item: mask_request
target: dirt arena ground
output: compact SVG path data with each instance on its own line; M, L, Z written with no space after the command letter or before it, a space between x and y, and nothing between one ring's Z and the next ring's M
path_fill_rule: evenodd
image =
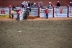
M20 21L16 21L15 19L11 20L13 19L0 19L0 48L72 48L72 18L54 18L44 19L38 18L36 19L31 19Z

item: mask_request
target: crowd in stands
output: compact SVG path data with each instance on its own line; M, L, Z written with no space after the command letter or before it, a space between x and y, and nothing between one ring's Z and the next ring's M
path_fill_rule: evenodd
M32 3L29 2L31 1L26 2L28 1L23 1L21 5L23 6L21 7L26 7L37 8L37 7L44 8L43 2L34 3L36 2ZM52 8L53 5L52 2L49 2L47 6L47 8ZM60 1L57 1L56 5L54 6L60 7L61 6ZM72 6L72 2L70 2L69 6Z
M22 8L38 8L36 7L44 8L45 7L43 3L43 2L34 3L36 2L32 3L29 1L23 1L21 4ZM50 9L52 9L52 8L54 5L53 6L52 2L49 2L47 6L46 7ZM56 6L55 4L56 7L60 7L61 6L60 1L57 1ZM15 8L13 5L13 9L17 8L18 9L21 7L17 5ZM69 6L72 6L72 2L71 3L70 1Z

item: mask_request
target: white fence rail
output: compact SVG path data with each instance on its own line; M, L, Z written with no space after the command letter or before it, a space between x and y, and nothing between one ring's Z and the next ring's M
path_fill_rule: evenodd
M72 17L72 7L69 7L69 17Z

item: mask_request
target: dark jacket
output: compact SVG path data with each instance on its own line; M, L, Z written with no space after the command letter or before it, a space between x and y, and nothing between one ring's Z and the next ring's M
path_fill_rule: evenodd
M60 2L59 4L58 2L56 6L60 6Z
M30 3L28 3L28 7L30 7Z

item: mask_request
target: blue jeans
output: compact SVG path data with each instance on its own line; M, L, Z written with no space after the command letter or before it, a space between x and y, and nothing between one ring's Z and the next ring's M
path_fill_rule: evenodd
M19 20L19 16L18 14L16 20Z
M48 14L46 14L46 18L48 18Z

